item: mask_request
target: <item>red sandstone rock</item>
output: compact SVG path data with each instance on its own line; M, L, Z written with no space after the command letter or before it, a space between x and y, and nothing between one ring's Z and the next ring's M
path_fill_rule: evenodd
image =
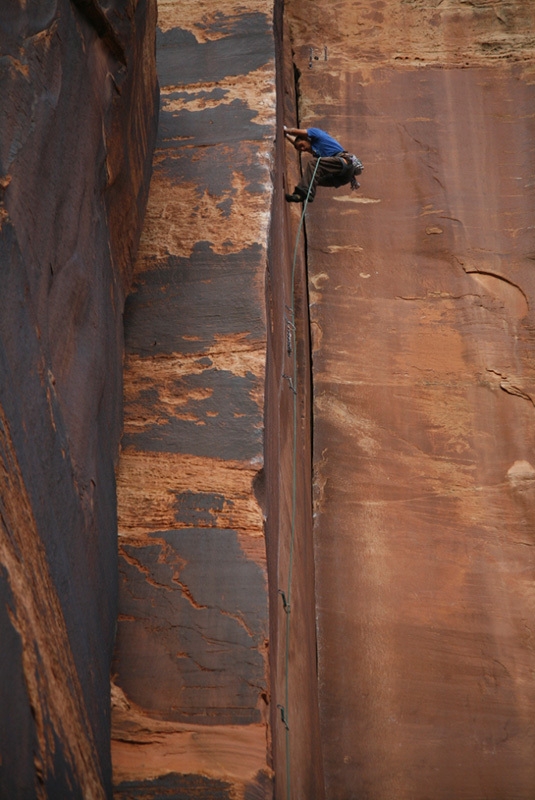
M147 194L157 97L154 57L155 5L139 1L133 14L127 3L59 2L12 4L2 11L1 46L2 51L0 165L2 198L0 220L2 307L0 318L0 461L1 661L0 796L5 797L102 797L110 792L109 715L109 672L116 613L116 511L114 469L121 423L122 313Z
M533 595L533 307L534 303L532 206L533 202L533 4L385 3L309 4L290 4L296 65L301 71L301 126L314 124L329 130L365 161L360 192L320 190L306 220L313 339L316 563L321 729L327 798L532 798L535 790L533 717L535 656L532 641Z
M265 359L266 350L265 277L271 193L270 170L274 132L274 44L269 3L209 7L175 3L160 8L158 50L162 106L149 205L132 294L126 308L125 422L118 476L120 571L120 608L114 666L113 760L116 796L144 796L154 791L212 796L271 797L272 779L269 735L268 598L263 514L254 489L262 484Z
M127 317L126 412L119 484L121 606L114 669L113 755L117 797L173 796L269 798L532 798L533 596L533 340L531 119L533 102L532 4L377 2L287 4L290 36L283 37L280 16L272 38L270 10L259 0L241 7L179 3L161 8L160 69L165 90L151 201ZM107 680L114 616L114 457L119 426L120 317L144 204L155 82L142 2L133 18L119 6L79 0L16 14L5 26L1 233L4 303L0 321L1 633L2 718L17 722L0 733L2 796L102 795L109 790ZM284 40L284 66L279 82L279 122L324 125L366 162L360 194L322 189L306 215L314 382L314 468L319 688L316 679L313 553L311 549L309 375L305 266L300 247L293 262L300 209L284 205L283 192L297 178L296 154L286 145L285 187L276 169L270 210L274 129L274 43ZM299 73L300 116L296 120L291 47ZM277 165L286 143L276 138Z

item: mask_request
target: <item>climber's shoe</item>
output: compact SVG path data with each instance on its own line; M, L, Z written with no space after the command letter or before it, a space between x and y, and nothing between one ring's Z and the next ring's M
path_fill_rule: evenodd
M306 198L306 194L302 193L297 187L292 194L287 194L285 195L287 202L305 202ZM313 203L313 197L309 196L308 203Z

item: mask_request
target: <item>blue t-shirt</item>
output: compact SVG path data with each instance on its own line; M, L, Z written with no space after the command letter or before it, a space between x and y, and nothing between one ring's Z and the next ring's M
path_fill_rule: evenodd
M314 156L325 157L329 157L334 156L344 150L343 146L331 136L323 130L316 128L310 128L306 130L311 142L312 148Z

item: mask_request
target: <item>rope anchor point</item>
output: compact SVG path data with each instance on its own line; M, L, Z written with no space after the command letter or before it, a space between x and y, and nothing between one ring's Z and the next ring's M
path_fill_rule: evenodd
M287 731L290 731L289 727L284 706L278 703L277 707L280 711L281 715L281 720L285 727Z
M287 380L290 388L294 394L295 395L297 395L297 392L293 384L292 377L286 374L283 374L282 377Z
M285 592L279 588L278 592L281 596L284 610L288 615L290 612L290 604L287 599L286 596Z

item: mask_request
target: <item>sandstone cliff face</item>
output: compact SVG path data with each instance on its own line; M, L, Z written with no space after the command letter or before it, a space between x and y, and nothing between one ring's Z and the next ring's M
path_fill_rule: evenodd
M266 343L265 280L273 156L275 67L271 4L258 1L245 4L224 3L216 11L204 3L161 3L159 8L158 63L162 102L149 205L132 292L126 310L125 420L118 480L120 603L114 671L114 774L117 797L151 796L154 791L191 796L269 796L271 781L268 734L268 597L262 508L257 498L263 482L263 416Z
M163 106L147 218L126 318L125 427L118 477L121 595L114 673L113 752L116 797L180 796L262 798L285 795L287 753L296 790L310 800L321 793L316 686L313 564L311 520L310 384L306 276L301 246L292 265L296 229L283 199L284 140L276 136L275 115L296 114L292 55L283 53L282 4L277 4L274 28L272 4L256 2L219 5L216 13L204 3L160 3L158 57ZM279 64L277 110L275 60L277 47Z
M530 2L300 1L272 5L261 0L237 4L163 0L159 7L159 67L163 93L154 175L132 293L126 304L125 419L118 479L120 601L113 669L113 764L116 797L319 798L532 798L535 792L533 753L533 405L533 132L535 12ZM1 797L101 797L110 793L108 673L114 636L116 579L114 463L121 421L121 317L144 206L156 107L153 61L154 4L54 0L10 6L2 21L1 258L3 305L0 320L0 556L1 716L14 724L0 728ZM306 220L308 269L299 236L299 209L283 202L299 173L295 153L278 134L283 123L326 127L366 162L360 194L320 189ZM311 483L309 300L313 349L314 488ZM311 549L313 487L315 548Z
M531 2L410 2L302 3L296 0L287 4L296 67L300 70L300 123L328 129L366 163L360 192L321 190L306 215L313 343L316 568L321 730L327 798L532 798L535 792L533 711L535 703L533 627L534 613L534 324L533 141L535 8Z
M2 294L0 323L0 464L1 659L0 796L5 797L104 797L111 789L109 733L109 672L116 618L116 510L114 468L121 425L122 311L146 200L157 109L154 58L155 5L150 3L50 0L46 2L8 3L1 13L0 233Z

